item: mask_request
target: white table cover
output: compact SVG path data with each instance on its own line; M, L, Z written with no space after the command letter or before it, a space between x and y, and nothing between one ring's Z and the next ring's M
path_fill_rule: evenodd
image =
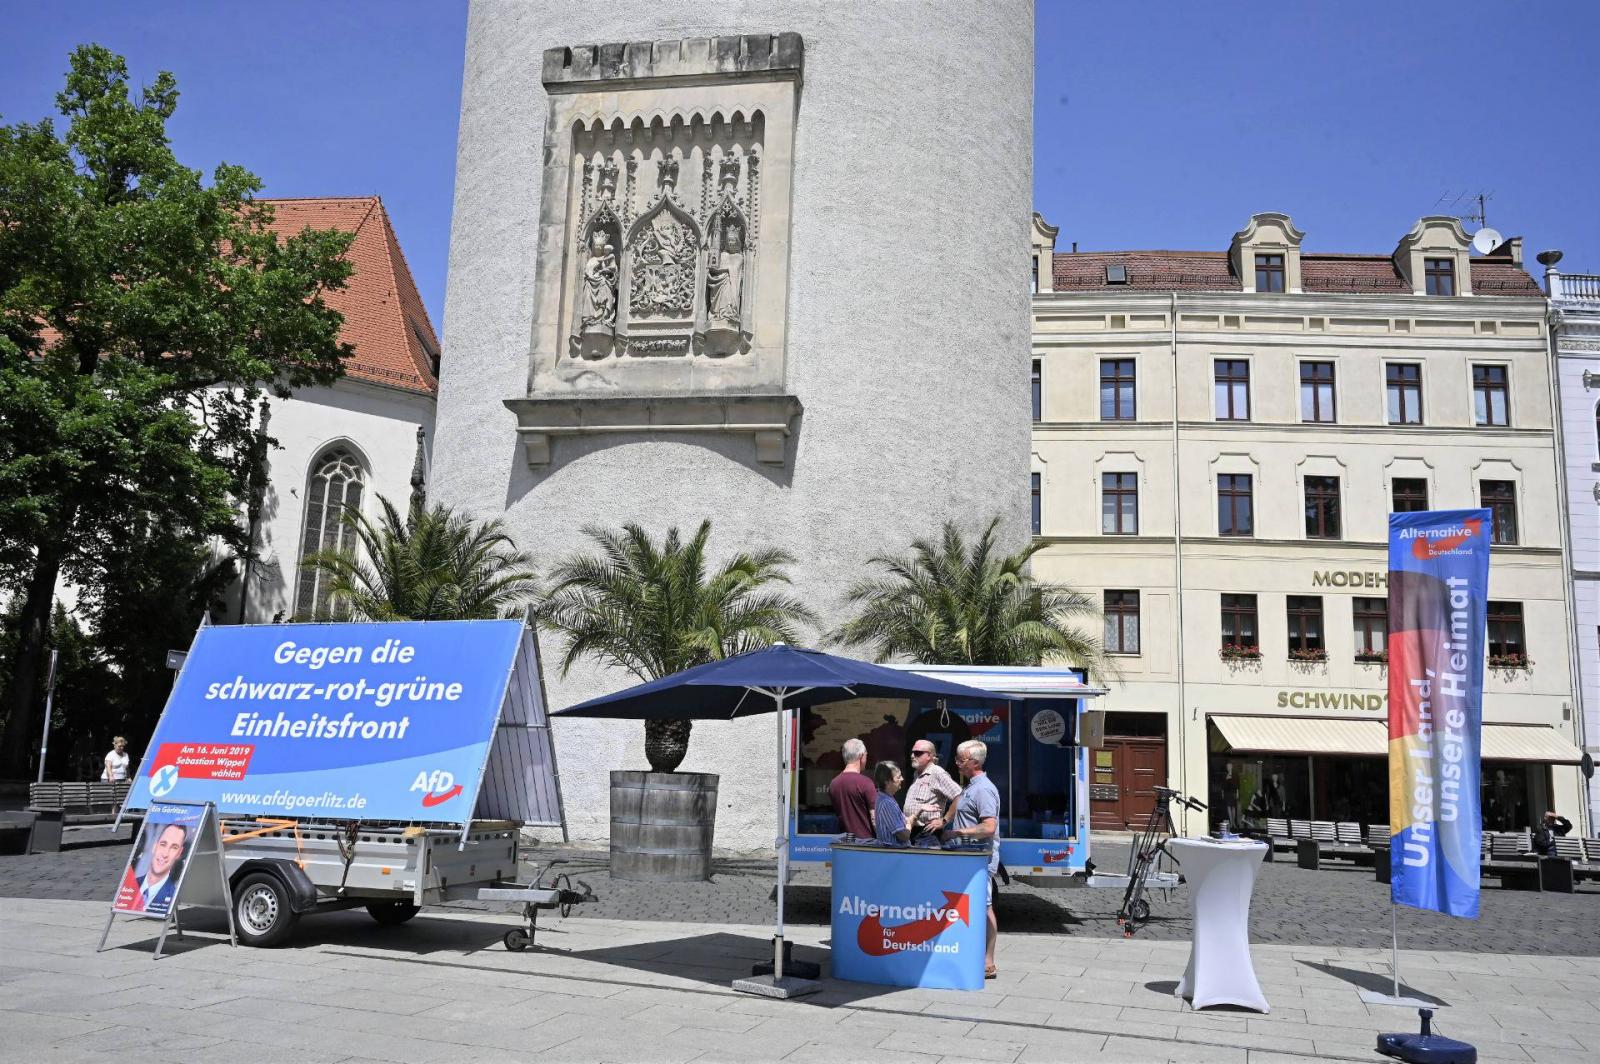
M1266 844L1258 841L1174 838L1167 845L1179 864L1189 889L1192 923L1192 947L1187 967L1177 992L1197 1009L1217 1005L1233 1005L1269 1013L1269 1008L1253 969L1248 940L1249 909L1253 885L1262 866Z

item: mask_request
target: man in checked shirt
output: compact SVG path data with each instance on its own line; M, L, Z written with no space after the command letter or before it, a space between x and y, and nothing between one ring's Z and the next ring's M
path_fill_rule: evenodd
M945 826L953 803L961 794L961 786L937 763L935 747L928 739L920 739L914 743L911 753L911 766L914 778L907 791L903 807L907 824L911 827L913 842L923 837L931 839Z

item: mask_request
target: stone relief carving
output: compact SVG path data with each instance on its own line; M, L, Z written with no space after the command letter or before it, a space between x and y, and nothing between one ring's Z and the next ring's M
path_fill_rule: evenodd
M576 130L578 247L571 282L568 354L583 360L702 355L720 359L750 351L760 200L760 144L766 121L759 110L751 114L674 116L671 120L578 123ZM697 196L680 193L680 177L698 184ZM648 188L653 177L654 191L647 203L639 203L641 181ZM618 178L625 168L626 180L619 199Z

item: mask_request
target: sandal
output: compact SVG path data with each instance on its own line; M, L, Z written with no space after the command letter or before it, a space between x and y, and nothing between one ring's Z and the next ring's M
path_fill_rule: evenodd
M998 966L990 965L985 968L985 979L991 979L996 978L998 973Z

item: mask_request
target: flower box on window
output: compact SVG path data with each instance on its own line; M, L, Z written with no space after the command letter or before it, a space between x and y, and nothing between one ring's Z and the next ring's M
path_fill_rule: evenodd
M1224 644L1219 651L1220 658L1225 661L1246 661L1259 660L1262 654L1258 645Z
M1294 662L1307 663L1322 662L1327 661L1327 651L1323 648L1292 648L1288 651L1289 661Z
M1354 659L1356 663L1373 664L1388 664L1388 650L1377 650L1375 651L1357 651Z
M1534 663L1526 654L1508 653L1506 654L1489 654L1488 659L1489 668L1508 669L1527 669Z

